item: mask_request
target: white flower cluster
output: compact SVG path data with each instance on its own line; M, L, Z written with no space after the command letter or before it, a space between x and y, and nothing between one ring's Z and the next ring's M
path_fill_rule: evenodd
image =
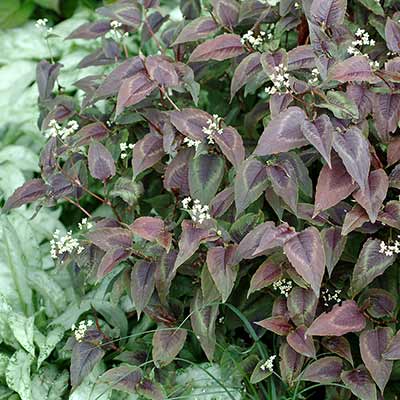
M384 254L387 256L392 256L395 254L400 254L400 242L399 240L395 240L394 244L387 244L383 241L382 240L380 244L380 248L379 252ZM400 238L400 236L397 237Z
M116 30L122 26L122 23L116 20L114 20L110 22L110 25L113 30Z
M367 58L372 68L379 68L379 62L375 61L369 60L369 55L361 51L362 46L369 46L373 47L376 43L375 40L370 38L368 33L364 29L358 28L355 34L357 39L353 41L351 45L347 48L347 52L352 55L358 56L361 55Z
M72 231L68 231L66 235L60 237L60 232L57 228L53 235L53 239L50 242L51 249L50 252L52 258L57 259L59 255L67 254L71 254L75 249L78 255L84 250L84 247L80 246L79 241L75 238L72 237Z
M89 327L90 327L93 325L93 321L91 320L87 320L89 321L80 321L77 327L74 323L71 328L71 330L74 332L75 338L78 342L82 342Z
M193 204L192 208L190 208L190 204L192 201L191 197L187 197L182 200L182 205L185 210L188 211L193 221L200 224L207 220L211 219L211 217L209 213L209 206L207 205L201 205L199 200L195 199L196 200L193 200Z
M68 122L66 127L61 127L55 119L51 119L49 123L49 128L47 133L45 134L46 138L54 137L58 137L63 140L64 140L69 136L74 133L79 129L79 124L74 120L72 120Z
M251 46L254 50L258 51L262 51L262 49L264 41L266 35L268 39L272 39L273 35L270 33L266 34L266 32L262 31L261 30L259 34L256 38L254 35L254 31L252 30L248 30L248 32L242 36L241 41L243 45L247 44Z
M341 290L339 289L334 290L333 294L328 290L330 289L325 289L323 290L322 291L322 297L324 301L324 305L328 307L330 302L332 302L341 303L342 299L340 297Z
M210 144L214 144L214 135L217 134L221 135L223 133L223 129L220 126L222 118L220 117L216 114L212 115L212 119L208 119L207 122L208 126L202 128L203 133L207 136L208 143Z
M267 371L273 372L273 363L276 357L276 355L273 355L269 357L260 367L261 370L264 371L269 370Z
M78 226L79 230L88 229L88 230L92 228L93 226L93 225L87 218L83 218L79 224L78 222Z
M191 139L187 137L185 137L183 141L183 142L187 144L188 147L195 147L196 151L201 142L200 140Z
M320 74L318 69L317 68L313 68L311 72L312 77L309 82L313 85L318 83Z
M134 144L129 143L128 145L126 142L121 142L119 146L120 146L121 153L120 155L121 159L125 159L127 157L127 153L126 152L128 148L132 150L134 148Z
M54 28L46 28L48 22L48 19L46 18L42 18L44 19L38 19L35 24L35 26L38 30L42 31L46 30L46 33L51 33L53 29Z
M278 92L283 93L289 93L290 91L290 86L289 75L287 72L287 68L282 64L280 64L274 68L276 72L276 73L271 74L270 78L274 86L265 88L265 92L268 94L272 95Z
M263 4L267 4L271 6L273 6L277 5L280 1L281 0L259 0L259 2Z
M281 294L287 297L293 286L293 284L291 280L287 280L284 278L282 279L277 281L273 283L273 289L275 290L279 290Z

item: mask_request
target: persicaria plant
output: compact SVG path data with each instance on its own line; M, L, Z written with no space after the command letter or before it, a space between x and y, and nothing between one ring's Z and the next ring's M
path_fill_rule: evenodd
M181 0L178 14L174 2L121 0L97 10L100 18L79 27L66 38L95 40L99 48L81 61L76 67L104 66L104 75L90 75L76 82L76 88L62 88L57 82L63 66L56 62L42 61L37 65L41 128L48 141L41 154L41 176L24 184L6 201L3 211L36 201L40 206L62 205L79 208L83 221L65 236L56 231L50 254L82 284L80 291L104 282L111 298L127 313L129 325L125 330L103 310L91 309L71 334L72 357L71 386L76 388L99 360L106 359L109 369L101 378L117 389L152 399L179 398L174 389L175 371L191 362L201 360L223 365L235 362L242 399L394 399L399 389L400 332L397 319L399 307L398 231L400 227L400 136L400 8L397 0L305 0L301 1L221 0ZM138 348L127 342L141 325L148 327ZM236 398L221 381L221 399ZM79 105L74 98L76 89L80 94Z

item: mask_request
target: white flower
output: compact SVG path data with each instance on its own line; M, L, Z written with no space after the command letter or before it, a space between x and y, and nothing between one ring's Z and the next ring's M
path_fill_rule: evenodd
M79 255L84 249L77 239L72 237L72 231L68 231L66 235L60 237L60 231L56 230L53 235L53 239L50 242L51 249L50 250L51 257L56 260L60 256L66 254L70 254L76 251Z
M207 122L208 126L202 128L203 133L207 136L208 143L210 144L214 144L214 135L217 134L221 135L223 133L223 129L220 126L222 118L220 117L216 114L212 115L212 119L208 119Z
M77 327L74 323L71 328L71 329L74 333L75 338L78 342L82 342L89 327L90 327L93 325L93 321L91 320L87 320L89 321L80 321Z
M78 226L79 230L87 229L91 229L93 226L94 225L90 222L89 222L87 218L83 218L79 224L78 222Z
M395 254L400 254L400 241L398 240L396 240L392 243L394 244L387 244L383 241L382 240L380 244L380 248L379 252L386 255L387 256L392 256ZM400 238L400 236L397 237Z
M118 21L114 20L110 22L110 25L113 30L116 30L122 26L122 23Z
M35 27L40 30L41 30L46 27L47 23L48 23L48 19L46 18L42 19L38 19L35 24Z
M341 289L335 289L333 293L328 290L327 288L322 290L322 297L324 301L324 305L328 307L330 302L341 303L342 299L340 297Z
M242 36L241 41L241 42L244 46L246 43L251 46L254 50L261 51L263 46L264 38L266 36L266 32L262 31L260 31L259 36L255 37L253 31L250 29L247 33Z
M79 124L74 120L69 121L65 127L60 126L58 123L55 119L51 119L49 123L49 128L47 132L48 133L45 133L46 138L54 137L58 137L63 140L64 140L69 136L76 132L79 128Z
M317 68L313 68L311 72L312 77L309 82L311 83L309 84L316 84L318 83L320 74L318 69Z
M269 357L260 367L261 370L264 371L269 370L267 371L273 372L273 363L276 357L276 355L273 355Z
M281 93L291 93L290 86L290 76L287 71L287 67L282 64L278 64L280 65L274 67L275 73L272 73L270 76L273 86L271 87L266 87L265 90L266 93L272 95L278 92Z
M273 283L273 289L275 290L279 290L281 294L287 297L293 286L293 284L291 280L287 280L284 278L282 279L277 281Z
M186 138L182 141L187 144L188 147L195 147L196 151L201 142L200 140L191 139L187 137L184 137Z
M121 152L120 156L122 160L123 159L124 159L129 155L125 152L129 149L128 148L132 150L134 148L134 144L129 143L128 145L126 142L121 142L119 145Z
M199 200L195 199L194 201L193 199L193 205L190 209L189 204L192 203L192 199L189 197L187 197L182 200L182 206L190 215L193 221L200 224L207 220L211 219L211 217L209 213L209 206L207 205L201 205Z
M356 32L355 31L356 40L352 41L351 45L347 49L347 53L351 55L357 56L361 55L369 59L369 57L368 53L363 53L362 48L364 46L368 46L373 47L376 43L374 39L370 39L369 35L370 34L363 29L359 28L358 28ZM373 65L370 65L374 67L378 66L379 68L379 63L373 62Z

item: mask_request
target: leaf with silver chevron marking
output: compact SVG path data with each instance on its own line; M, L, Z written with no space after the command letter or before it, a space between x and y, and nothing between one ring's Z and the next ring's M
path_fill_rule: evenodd
M190 148L185 148L178 152L177 156L168 165L165 171L164 180L164 186L166 190L173 191L178 191L181 196L185 196L189 195L189 161L193 158L194 154L194 150Z
M316 336L341 336L351 332L357 332L361 331L365 328L366 322L364 315L354 300L347 300L340 304L336 304L330 312L322 314L316 318L306 332L307 335Z
M289 333L287 337L287 343L298 353L304 356L311 358L316 358L316 351L312 336L305 336L306 328L303 324L294 330Z
M257 52L254 52L245 57L240 63L235 70L234 74L231 81L231 86L230 91L232 100L235 95L253 76L255 74L261 71L262 69L261 61L260 60L261 54Z
M330 27L334 27L342 24L344 20L345 15L347 6L347 0L314 0L311 5L310 11L311 17L316 23Z
M386 43L389 50L396 53L400 52L400 24L392 19L388 17L386 21L385 29L385 33Z
M278 335L284 336L288 335L291 330L293 329L293 325L289 322L289 319L282 315L276 315L260 321L254 323Z
M250 282L250 286L247 295L248 298L251 294L268 286L282 278L282 260L279 260L280 256L271 256L261 264L253 275Z
M127 229L115 227L101 227L90 231L87 235L88 239L101 249L105 251L113 250L116 247L127 249L131 248L132 244L132 233Z
M80 146L84 145L89 144L91 140L95 140L99 141L107 137L110 133L109 129L101 122L94 122L86 125L77 132L73 137L74 142L74 146Z
M396 334L390 341L387 345L386 349L383 353L383 358L387 360L400 360L400 329Z
M160 299L161 303L165 305L168 304L168 296L170 289L172 281L176 274L176 270L174 270L174 265L176 260L177 254L177 250L172 249L168 253L164 253L161 257L156 263L155 278L155 286Z
M190 56L189 62L196 62L212 60L222 61L228 59L241 55L244 51L240 36L235 34L223 34L213 39L208 40L201 44L196 47Z
M15 191L7 200L2 210L7 211L11 209L20 207L21 205L30 203L44 197L49 187L45 183L42 179L34 179L26 182L21 186L15 190Z
M140 173L149 168L161 160L164 155L163 144L162 136L154 133L149 133L146 135L134 145L132 152L132 159L133 177L136 178Z
M202 205L208 205L215 195L222 181L224 173L224 159L214 154L200 154L199 156L189 161L189 184L190 194L193 199L199 200Z
M116 172L115 164L111 154L109 150L105 146L100 143L96 142L92 142L89 147L88 158L89 171L92 177L100 180L105 181L110 178L114 176Z
M130 229L134 234L139 236L147 240L156 242L166 249L167 253L169 251L171 244L172 239L172 235L166 229L164 221L160 218L156 217L139 217L130 225Z
M214 241L218 239L218 237L215 232L213 225L210 221L206 221L199 226L188 220L184 220L182 223L182 231L180 239L178 244L179 248L179 252L177 258L175 262L174 269L175 270L187 260L196 252L202 242L203 243L209 241Z
M371 172L368 179L368 185L365 191L361 191L361 189L353 193L354 199L364 208L368 215L371 223L375 223L377 219L379 211L386 197L389 186L389 179L386 173L383 169L378 169Z
M139 8L136 4L129 2L125 2L121 1L105 7L101 7L96 10L97 13L113 20L117 20L123 24L135 28L139 27L141 23L141 13Z
M329 357L324 357L317 360L308 365L299 379L314 382L324 384L328 384L334 382L339 382L341 373L343 369L343 361L339 357L331 356L327 356Z
M381 241L377 239L373 239L369 238L364 244L353 271L350 288L352 295L356 295L377 277L383 274L390 265L392 265L396 257L395 255L389 256L382 252L381 251Z
M393 361L387 360L382 356L393 335L392 329L388 327L379 327L363 331L360 336L360 347L361 357L367 369L381 391L382 395L393 369Z
M280 362L280 370L282 379L288 383L291 387L300 374L304 365L305 357L301 355L294 350L286 343L282 343L279 350Z
M316 63L316 59L314 51L311 45L303 45L294 48L287 53L287 66L289 71L295 71L299 69L311 69L315 67Z
M212 2L217 19L221 22L223 26L232 29L237 25L239 17L240 3L236 0L212 0Z
M356 397L365 400L377 400L377 396L376 387L374 383L364 365L359 365L356 369L349 371L342 371L341 376L343 382L351 391Z
M347 241L347 237L342 235L340 227L332 226L333 227L323 229L321 232L321 237L323 242L324 248L326 265L329 276L331 276L333 270L336 265L340 259L345 247Z
M145 63L146 69L148 73L151 80L156 81L160 85L166 87L173 87L179 85L179 78L173 63L169 61L167 57L161 56L150 56L146 58Z
M316 188L314 217L322 211L329 209L348 197L358 186L353 182L351 177L348 173L339 157L335 156L332 159L332 169L328 165L324 165L320 172L318 179Z
M323 114L316 119L313 123L307 120L304 120L301 126L302 132L304 136L319 152L325 160L331 169L331 152L333 143L334 133L334 129L329 117L327 115Z
M180 132L184 135L197 140L202 140L206 137L203 131L203 128L208 126L208 120L212 119L212 116L206 112L198 109L190 108L186 108L180 111L173 111L169 113L171 122L179 132Z
M131 277L131 294L136 311L138 320L140 319L140 316L143 310L149 302L154 290L155 284L155 274L156 264L152 262L148 262L143 260L138 260L132 268Z
M236 279L238 270L238 266L234 264L234 257L237 249L237 245L233 245L228 247L213 247L208 250L206 261L210 274L216 286L222 297L222 302L226 301L230 295L234 286Z
M351 351L351 347L349 341L345 337L339 336L327 336L323 337L321 342L322 346L330 352L336 354L345 359L353 366L353 360Z
M100 20L98 21L85 23L81 25L69 34L64 40L77 39L94 39L98 37L103 36L111 30L110 20Z
M101 260L97 270L97 279L101 279L113 270L113 268L117 266L120 262L128 258L130 254L130 251L119 247L115 248L107 251Z
M216 133L213 137L216 143L220 148L225 157L230 161L235 168L239 166L244 159L245 155L245 149L243 144L243 140L241 136L234 127L224 127L221 134Z
M155 82L151 81L145 73L140 71L132 76L123 80L119 89L118 93L116 111L116 117L120 114L128 107L136 104L140 102L150 95L157 86Z
M118 390L129 393L134 393L138 384L143 378L143 374L141 369L136 366L132 366L124 364L118 367L111 368L99 377L99 381L106 383L111 386L116 390Z
M284 251L290 262L297 272L311 287L318 297L325 268L325 256L322 242L319 231L313 227L309 227L288 240L284 245Z
M377 220L387 225L396 229L400 229L400 202L396 200L392 200L387 203L386 204L383 210L379 212Z
M368 179L371 161L371 158L369 150L369 142L358 128L353 127L345 132L344 134L340 133L336 133L333 144L334 149L342 160L347 171L353 179L359 185L361 190L365 191L368 184Z
M292 289L288 295L287 301L287 305L290 318L296 326L304 325L309 326L313 322L315 315L318 303L318 299L314 293L311 289L305 289L297 286Z
M218 218L224 215L226 211L230 208L234 201L234 191L233 187L227 187L216 195L211 201L209 207L210 205L210 213L213 218Z
M380 80L380 79L373 74L372 68L369 61L365 56L361 55L362 56L354 56L347 59L343 61L340 61L334 65L329 69L328 76L329 79L338 81L342 83L352 81L350 82L364 81L372 83L375 83Z
M341 235L346 236L353 231L363 226L369 220L366 212L360 205L356 204L350 211L346 212L342 227Z
M373 115L377 132L382 141L386 143L390 141L393 138L388 134L395 132L397 128L397 124L400 117L400 95L396 93L375 93L373 100Z
M303 122L306 118L306 115L304 111L298 107L290 107L280 113L272 119L264 130L259 140L256 148L254 154L262 156L284 152L301 147L306 146L308 142L302 133L301 127Z
M182 349L185 343L187 335L187 330L179 328L169 328L159 327L153 336L152 343L153 347L152 352L152 356L154 361L157 366L165 366L171 363L179 353Z
M189 22L181 31L176 39L173 44L174 45L195 41L208 37L210 34L215 32L218 28L217 24L212 17L203 16L195 19Z
M253 158L251 158L242 162L237 171L234 183L235 200L237 216L243 213L244 210L261 196L268 184L268 175L266 165L259 161Z

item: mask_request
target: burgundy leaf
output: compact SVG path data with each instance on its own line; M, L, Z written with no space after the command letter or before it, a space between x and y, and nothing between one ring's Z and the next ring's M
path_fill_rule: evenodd
M304 136L319 152L325 160L331 169L331 151L333 143L334 133L334 129L330 120L327 115L323 114L317 118L314 122L314 124L307 120L304 120L301 126L301 129Z
M359 121L364 120L372 111L372 102L373 98L372 94L368 89L368 88L360 84L348 84L346 93L349 98L356 104L359 112Z
M88 239L104 251L108 251L113 250L117 247L124 249L130 249L132 245L132 233L128 229L120 228L106 227L101 228L97 228L91 231L87 235Z
M285 336L289 334L289 333L293 328L292 323L291 325L289 321L285 316L279 315L278 316L274 316L254 323L278 335Z
M323 384L327 384L340 381L340 376L343 367L343 363L341 359L337 357L332 356L330 357L325 357L315 361L307 366L303 372L301 376L301 380L304 380Z
M352 300L346 300L341 305L336 304L330 312L321 314L311 325L306 332L307 335L316 336L341 336L350 332L358 332L364 329L366 324L365 318L355 302Z
M89 171L92 177L100 180L105 181L110 178L114 176L116 172L115 164L111 154L105 146L100 143L96 142L92 142L89 147L88 158Z
M379 79L373 73L367 57L362 55L351 57L332 66L329 71L329 78L332 80L336 80L340 82L359 81L366 81L372 83L376 83Z
M363 226L368 220L368 216L363 208L357 204L349 211L345 213L345 217L343 223L341 235L346 236L353 231Z
M41 198L47 193L48 187L42 179L34 179L24 183L23 185L16 189L14 193L8 198L3 208L3 211L7 211L11 209L20 207L22 205L30 203L37 200Z
M214 11L218 19L221 21L222 25L231 29L237 25L238 21L240 4L235 0L212 0L213 8L214 6Z
M385 198L389 187L389 180L387 175L383 169L379 169L371 172L368 181L368 185L364 191L359 190L353 193L353 196L358 203L363 207L368 214L369 218L372 223L375 223L380 209Z
M197 109L190 108L186 108L181 111L172 111L170 114L170 119L175 128L184 135L197 140L202 140L206 137L203 131L203 128L208 126L208 120L212 119L211 115L204 111Z
M161 258L156 264L155 277L155 285L162 304L168 304L168 296L172 281L176 274L176 270L174 270L174 265L176 260L177 254L176 250L172 250L168 253L164 253Z
M340 356L350 362L351 365L353 365L353 361L350 344L348 340L344 337L338 336L329 336L322 338L322 346L326 348L329 351Z
M399 164L394 167L389 176L389 183L390 187L393 187L399 189L400 187L400 164Z
M134 234L139 236L147 240L151 241L155 241L159 244L166 249L167 253L169 251L171 244L172 236L166 229L164 222L161 218L151 217L139 217L130 225L130 229Z
M142 372L140 368L136 366L124 365L120 365L122 366L112 368L108 370L99 378L101 382L104 382L113 387L113 389L118 390L124 391L130 393L135 393L136 388L139 383L143 378Z
M352 182L351 176L347 172L342 162L337 156L332 159L332 169L328 165L324 165L319 175L316 188L314 216L320 214L318 213L334 206L349 196L356 188L356 184Z
M321 231L321 235L324 246L326 265L329 276L331 276L332 272L334 268L338 262L344 250L346 244L347 238L341 234L341 228L334 226L333 227L327 228Z
M308 45L301 45L303 46L298 46L294 48L287 53L287 59L288 57L287 66L289 71L295 71L299 69L310 69L315 67L315 55L312 46Z
M139 7L133 3L124 1L120 1L105 7L101 7L96 10L97 13L113 20L117 20L123 24L131 27L136 28L141 24L141 13Z
M390 166L396 164L400 159L400 138L395 138L394 140L389 143L387 151L387 158L388 166Z
M254 153L261 156L283 152L285 152L295 148L306 146L308 142L304 137L301 130L302 123L306 118L305 112L298 107L289 107L288 109L283 111L270 121L259 140Z
M208 250L206 261L210 274L216 286L222 297L222 302L226 302L232 291L237 277L238 268L234 263L234 258L237 246L233 245L228 247L213 247Z
M385 29L385 33L386 43L389 50L395 53L399 53L400 51L400 24L392 19L388 17L386 22Z
M38 64L36 68L36 79L39 92L39 97L42 101L50 98L58 75L60 70L63 65L59 63L50 63L45 60L41 60Z
M132 153L132 159L133 177L136 178L140 173L149 168L161 160L164 154L162 143L162 138L160 135L152 133L148 133L140 140L135 144Z
M164 366L170 364L175 358L179 353L183 347L185 343L187 335L187 331L185 329L175 328L171 329L161 328L154 333L152 341L153 347L152 352L152 356L154 361L157 366Z
M281 265L281 261L272 256L262 263L258 268L252 277L250 282L250 286L247 294L247 298L251 294L268 286L282 277L282 270Z
M178 154L167 167L165 171L164 180L164 185L165 189L170 190L177 190L181 196L186 196L189 194L189 183L188 176L189 166L189 162L193 157L194 149L182 149Z
M245 156L245 150L242 138L235 128L231 127L224 127L222 133L213 136L216 143L217 143L225 157L230 161L235 168L239 167Z
M284 251L290 262L296 270L299 275L309 284L318 297L325 268L325 256L322 241L318 230L313 227L309 227L287 241L284 245Z
M385 327L377 327L379 328L363 331L360 336L360 346L361 356L364 363L369 372L379 388L382 394L389 379L392 371L393 361L386 360L381 357L384 352L393 335L391 328Z
M112 271L114 267L118 265L123 260L127 259L130 254L130 251L118 247L113 249L108 250L101 260L101 261L97 270L97 280L102 278Z
M383 274L388 267L394 263L396 255L388 256L385 253L381 252L381 241L377 239L368 239L364 244L356 264L354 268L351 283L351 291L354 297L357 294L377 277Z
M314 319L318 303L318 299L314 293L311 289L306 289L295 286L290 292L287 299L287 305L290 318L296 326L304 325L309 326Z
M362 364L355 369L350 371L343 371L341 375L342 380L344 384L348 387L355 396L361 399L366 400L377 400L376 387L370 376L368 372Z
M230 208L234 201L234 192L233 187L227 187L216 195L210 202L210 215L214 218L218 218L224 215L226 211Z
M270 96L269 105L271 116L273 118L275 118L278 114L287 109L290 104L293 100L293 96L289 93L276 93Z
M389 133L393 133L397 128L397 124L400 117L400 94L384 93L376 93L373 99L373 114L376 128L380 137L382 141L387 142L390 140Z
M77 39L94 39L98 37L103 36L111 30L110 21L108 20L100 20L98 21L85 23L81 25L68 35L64 40Z
M391 201L390 201L385 205L384 210L380 212L377 219L381 222L396 229L400 229L400 202L395 200Z
M212 60L222 61L230 58L235 57L243 53L244 51L240 36L235 34L224 34L212 39L208 40L196 47L189 58L189 62L196 62Z
M305 358L301 355L292 349L287 343L283 343L280 347L279 353L280 359L280 368L282 379L286 382L291 386L296 379L300 374L303 366Z
M141 313L148 303L151 297L154 290L155 284L155 277L154 279L156 265L154 263L141 260L136 262L132 269L131 276L131 293L137 314L138 321L139 320Z
M179 78L174 66L174 64L167 60L164 56L150 56L146 58L145 63L146 68L149 75L152 80L157 82L160 86L171 87L177 86L179 82Z
M360 187L364 192L367 186L371 160L369 149L369 142L358 128L351 128L343 134L340 133L336 133L333 144L334 149L342 160L347 171L353 179Z
M92 140L99 141L107 137L110 132L106 126L101 122L95 122L87 125L80 129L73 138L74 140L74 145L79 147L80 146L89 144Z
M385 290L378 288L373 288L363 292L360 301L362 300L361 307L366 309L368 313L374 318L392 317L396 306L396 301L394 296L390 293Z
M156 87L156 83L150 80L145 73L141 72L137 72L136 74L123 80L118 93L116 113L117 116L123 112L125 108L136 104L145 99Z
M384 359L389 360L400 360L400 329L392 339L391 339L382 355Z
M287 339L288 344L298 353L303 355L307 357L314 358L316 357L316 352L312 337L305 335L306 327L302 325L298 327L293 331L288 334Z
M218 24L210 17L199 17L189 22L182 30L174 42L173 45L195 41L205 38L218 29Z
M347 6L347 0L313 0L312 5L311 3L310 13L314 21L321 25L324 25L330 28L335 27L343 23Z

